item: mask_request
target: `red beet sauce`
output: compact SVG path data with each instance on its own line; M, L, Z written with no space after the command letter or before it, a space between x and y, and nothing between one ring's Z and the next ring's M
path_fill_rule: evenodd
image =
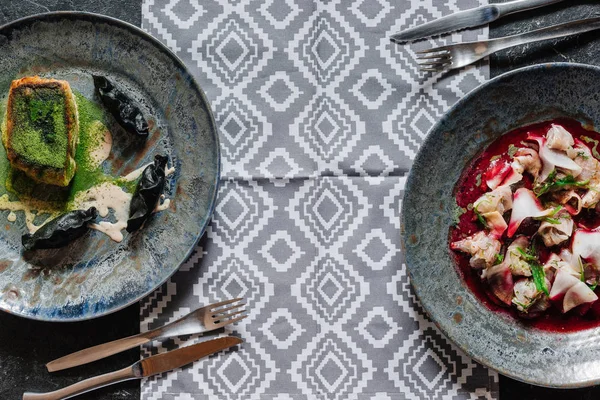
M497 164L505 161L511 162L508 150L511 144L517 147L524 147L523 143L535 143L525 140L529 134L545 135L553 123L563 126L576 139L582 140L580 136L586 136L600 141L600 133L585 128L577 121L570 119L557 119L554 120L518 128L502 136L492 143L465 168L455 188L455 194L457 205L467 211L460 216L459 223L455 226L450 228L449 237L449 243L455 242L473 234L483 229L478 223L474 212L468 209L469 204L472 204L488 190L485 181L485 174L493 158ZM546 331L565 332L572 332L600 326L600 300L595 302L589 312L582 316L575 310L563 315L556 307L552 306L542 315L534 319L525 319L521 317L515 307L500 306L488 292L486 284L482 282L476 271L471 268L469 264L470 256L464 253L450 250L454 256L459 273L467 285L479 299L491 310L511 314L524 324ZM600 216L593 210L584 210L578 215L573 218L576 224L583 223L589 228L600 227ZM526 233L527 229L531 230L532 224L525 220L517 233ZM532 181L530 175L525 173L523 182L525 187L532 189ZM545 262L550 253L546 251L540 255L540 261ZM507 238L505 232L501 242L506 244ZM589 148L593 148L594 144L584 142ZM560 246L552 250L559 254ZM600 298L600 286L596 291ZM569 246L569 241L563 247Z

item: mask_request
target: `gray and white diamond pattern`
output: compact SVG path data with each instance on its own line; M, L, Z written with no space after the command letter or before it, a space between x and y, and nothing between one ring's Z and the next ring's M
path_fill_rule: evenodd
M401 201L407 173L429 129L454 102L489 76L485 63L441 76L419 74L414 53L429 46L487 36L487 29L458 32L445 39L426 40L410 46L394 46L387 37L393 32L483 3L488 0L454 0L447 2L428 0L143 0L143 28L164 42L184 60L210 99L221 136L223 173L217 208L209 229L187 263L141 305L141 331L151 329L173 320L199 306L232 297L245 296L251 316L215 335L233 334L245 340L239 347L164 375L142 380L142 398L176 400L216 399L297 400L489 399L498 397L498 377L465 355L443 337L427 316L412 291L399 245ZM204 340L194 336L172 339L143 347L145 357Z

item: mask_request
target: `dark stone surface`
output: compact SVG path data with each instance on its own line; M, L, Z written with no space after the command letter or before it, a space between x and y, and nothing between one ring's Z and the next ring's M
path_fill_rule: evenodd
M141 0L28 0L24 1L6 0L0 0L0 25L22 17L29 15L53 11L70 10L74 10L98 13L124 20L137 26L141 26Z
M34 321L0 312L0 399L5 400L20 399L24 391L45 392L55 390L90 377L122 368L139 360L139 350L135 349L87 365L49 374L45 367L45 363L62 356L97 344L131 335L139 332L139 304L108 316L93 320L75 323L51 323ZM105 388L83 395L82 399L109 400L139 399L140 393L139 381L135 380Z
M90 377L122 368L139 360L139 350L135 349L88 365L50 374L45 367L45 363L68 353L108 341L139 333L139 305L136 304L109 316L89 321L74 323L52 323L33 321L0 312L0 400L20 399L24 391L52 391ZM78 10L99 13L118 18L139 26L141 22L141 0L75 0L71 1L57 0L19 1L9 0L0 0L0 25L28 15L57 10ZM77 398L95 400L109 400L140 399L140 382L136 380L112 386L83 395Z
M522 46L496 53L490 60L490 67L492 77L517 68L534 64L559 61L566 62L573 62L600 65L600 30L572 37ZM600 16L600 5L597 0L567 0L562 3L531 11L510 16L497 21L490 26L490 37L502 37L574 20ZM563 390L542 388L520 382L501 376L500 381L500 400L514 399L541 400L564 399L596 399L600 397L600 387L571 390Z
M492 77L517 68L535 64L550 62L573 62L600 65L600 31L593 31L587 33L560 39L519 46L498 52L490 57L491 73ZM597 0L565 0L564 2L538 9L512 15L501 19L490 25L490 38L507 36L575 20L600 16L600 6Z
M46 371L44 363L73 351L136 333L139 329L139 308L137 304L107 317L85 322L61 324L46 323L27 320L0 312L0 399L5 400L19 399L24 391L46 391L53 390L97 374L114 370L135 362L140 356L136 349L88 365L52 374ZM500 52L490 58L491 75L495 76L522 66L553 61L568 61L600 65L600 31L563 39L524 46ZM141 22L141 0L50 0L24 1L2 0L0 4L0 25L31 14L60 10L79 10L100 13L118 18L139 26ZM501 37L572 20L600 15L600 6L596 0L579 1L567 0L564 3L508 17L493 23L490 28L490 37ZM515 399L546 400L567 398L572 399L596 399L600 394L600 387L567 391L541 388L500 376L500 396L502 400ZM96 391L79 397L83 399L110 400L140 398L139 382L132 381Z

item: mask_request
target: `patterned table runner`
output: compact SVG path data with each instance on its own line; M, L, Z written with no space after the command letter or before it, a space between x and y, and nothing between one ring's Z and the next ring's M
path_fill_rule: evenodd
M142 27L169 46L188 66L210 99L220 131L223 170L219 201L211 226L189 261L173 277L142 304L141 330L158 327L204 304L240 296L246 297L251 316L227 331L247 341L240 348L168 374L142 381L142 399L326 399L469 399L498 397L498 376L470 359L444 338L426 316L410 287L400 248L400 209L406 175L426 132L455 101L489 77L487 66L473 67L441 77L418 73L414 51L443 43L437 39L408 46L396 46L387 39L390 33L487 1L359 0L304 1L282 0L144 0ZM201 340L194 337L170 340L142 349L145 357ZM487 37L487 29L457 33L443 40L453 42Z

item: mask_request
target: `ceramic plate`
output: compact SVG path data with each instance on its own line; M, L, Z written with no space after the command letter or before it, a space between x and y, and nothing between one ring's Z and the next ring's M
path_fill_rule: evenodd
M600 384L600 327L567 334L536 330L504 313L498 314L487 309L466 286L458 274L448 248L448 233L453 221L455 202L452 191L461 173L469 161L500 135L517 127L561 117L570 117L596 128L600 125L600 95L598 91L600 68L575 64L558 63L530 67L514 71L487 82L463 98L433 127L415 160L407 182L402 215L403 241L408 271L416 293L427 312L444 333L463 350L476 360L510 377L542 386L569 388Z
M0 96L5 96L12 80L23 76L36 75L69 80L72 88L90 99L94 99L92 74L104 75L127 89L130 95L139 100L150 118L151 134L142 150L129 146L125 135L114 134L118 126L110 126L114 140L112 154L104 165L105 171L116 176L125 174L151 161L156 153L168 154L176 170L167 183L166 196L173 200L169 209L155 215L139 234L126 234L123 242L117 244L96 230L60 250L46 251L43 256L23 257L19 238L25 232L24 217L20 212L16 223L7 222L8 211L0 211L0 309L29 318L52 321L72 321L94 318L120 309L146 296L169 278L187 258L205 229L215 205L220 165L218 137L208 101L181 61L162 44L134 26L112 18L86 13L62 12L33 16L0 27Z

